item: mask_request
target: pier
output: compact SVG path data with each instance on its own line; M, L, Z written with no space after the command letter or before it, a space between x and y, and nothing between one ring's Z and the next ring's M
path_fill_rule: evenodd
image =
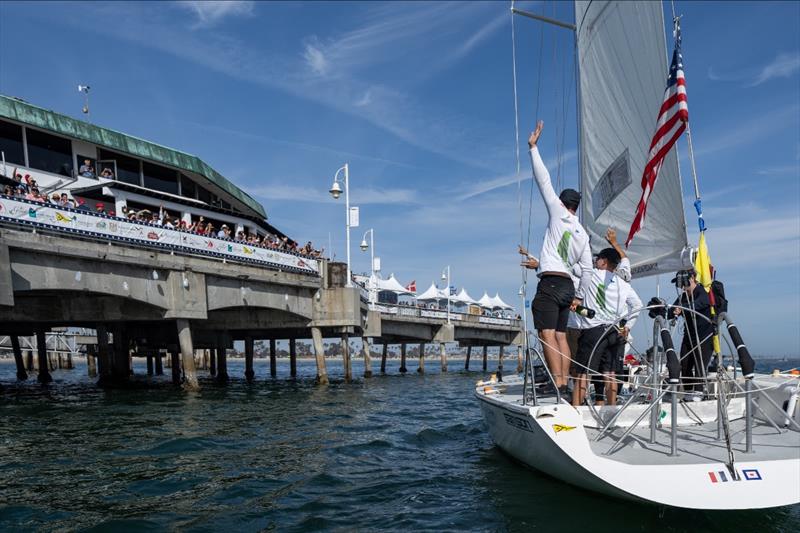
M270 341L269 376L276 377L276 341L289 341L290 376L296 377L296 339L312 339L319 384L329 382L323 345L325 338L341 341L345 381L353 380L351 358L363 357L365 379L373 376L371 346L383 345L379 372L385 372L388 345L399 345L402 354L400 372L407 372L406 347L439 346L441 371L447 371L446 343L483 349L483 370L487 370L486 347L521 344L520 320L454 313L426 309L368 302L368 293L362 286L346 287L346 265L320 260L303 259L306 270L271 264L256 264L246 258L216 256L186 247L166 248L144 242L118 240L68 227L52 226L41 220L18 221L1 215L19 208L20 200L2 197L0 216L0 330L17 363L17 379L24 380L34 375L43 385L52 381L53 360L71 361L79 350L88 355L88 371L104 386L123 386L130 380L132 355L147 357L148 374L162 375L164 367L170 368L174 382L190 390L198 389L198 367L205 369L221 384L228 380L227 353L235 341L244 341L246 380L258 379L253 364L255 341ZM84 328L88 335L73 335L70 348L52 346L54 342L64 342L63 328ZM358 337L365 347L359 354L351 353L349 340ZM425 358L420 357L416 372L425 372ZM194 354L202 350L199 365Z

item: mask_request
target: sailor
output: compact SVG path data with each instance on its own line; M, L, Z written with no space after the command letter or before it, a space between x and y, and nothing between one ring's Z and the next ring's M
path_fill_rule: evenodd
M595 257L595 266L590 272L590 286L585 294L584 305L595 311L594 317L578 316L577 321L581 330L575 362L577 376L572 399L573 406L580 406L584 401L588 384L587 373L603 375L605 394L610 404L616 404L616 381L613 376L619 368L620 347L624 345L638 314L628 315L643 306L632 286L614 271L621 261L620 254L612 248L604 248ZM597 401L598 406L604 403L602 399ZM626 319L625 324L621 323L621 319Z
M677 273L672 282L682 291L671 307L668 315L671 320L683 314L685 325L680 354L681 360L681 374L684 391L701 391L703 387L701 381L705 379L707 369L713 353L713 343L714 327L709 296L703 286L697 283L695 270L690 268ZM684 314L682 308L690 309L694 312Z
M564 189L558 197L553 188L549 174L540 156L537 144L543 128L543 122L539 121L536 128L528 139L533 175L547 209L549 218L539 262L540 273L537 291L532 303L534 326L542 343L545 359L560 392L565 394L570 355L566 334L569 311L581 303L591 278L591 257L588 234L581 225L576 214L581 198L580 193L572 189ZM570 277L573 267L580 264L581 278L576 290Z

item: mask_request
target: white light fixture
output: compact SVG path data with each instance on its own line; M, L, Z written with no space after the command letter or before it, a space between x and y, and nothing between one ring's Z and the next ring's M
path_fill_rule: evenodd
M338 199L340 196L342 192L340 185L338 181L334 181L334 182L329 192L334 199Z
M152 276L153 280L158 280L159 278L158 272L155 270L152 271Z
M182 284L185 289L188 289L189 287L189 281L185 274L182 277Z
M346 287L352 287L351 263L350 256L350 239L351 217L351 212L349 194L349 168L347 163L336 171L333 183L329 192L334 199L338 199L341 195L342 189L338 179L339 173L343 171L344 175L345 211L346 217L346 234L347 268ZM353 226L358 226L357 220Z

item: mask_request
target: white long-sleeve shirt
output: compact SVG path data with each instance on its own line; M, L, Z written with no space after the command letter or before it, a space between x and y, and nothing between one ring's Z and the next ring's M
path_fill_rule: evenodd
M590 279L590 287L583 300L583 305L595 311L595 317L590 319L582 316L576 316L579 329L586 329L598 326L606 326L614 323L620 318L642 307L642 302L629 283L613 272L592 268ZM632 329L638 314L628 317L626 327Z
M549 214L549 220L540 257L540 272L557 272L570 275L575 264L580 264L581 278L576 293L576 298L583 298L588 286L591 275L592 263L588 234L581 225L577 216L568 211L554 191L549 174L542 160L537 147L533 147L530 152L533 175L541 194Z

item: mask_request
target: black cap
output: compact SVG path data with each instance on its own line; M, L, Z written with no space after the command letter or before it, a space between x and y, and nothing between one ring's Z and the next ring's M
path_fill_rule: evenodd
M605 259L610 263L616 266L620 263L621 259L621 255L613 248L605 248L600 251L595 257Z
M577 210L581 200L581 194L577 191L573 189L565 189L560 193L559 198L561 201L568 209Z
M683 270L676 273L676 277L672 278L671 283L676 283L678 274L680 274L680 272L686 272L689 277L696 277L696 273L693 268L689 268L684 270Z

